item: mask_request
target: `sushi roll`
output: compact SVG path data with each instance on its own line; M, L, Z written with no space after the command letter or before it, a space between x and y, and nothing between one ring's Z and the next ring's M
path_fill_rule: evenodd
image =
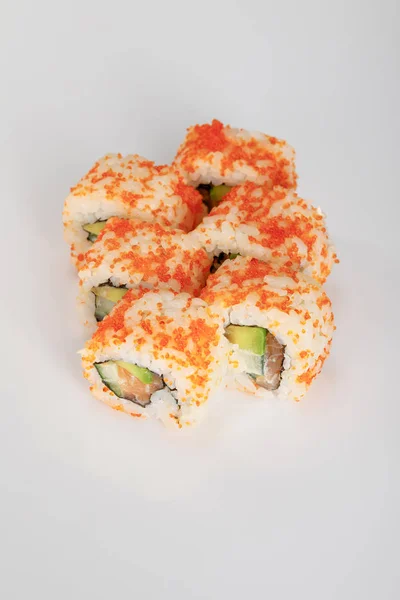
M249 180L260 185L265 184L271 187L278 185L289 189L296 187L295 152L286 142L259 132L252 132L223 125L219 120L213 120L211 124L196 125L188 129L187 135L177 152L174 163L185 179L187 183L197 188L202 193L205 203L209 209L213 208L232 187Z
M202 196L195 190L185 184L182 178L174 168L165 165L157 167L153 162L136 155L109 154L99 160L71 191L65 201L63 215L65 239L69 243L73 262L77 264L81 259L110 217L137 218L146 221L155 221L166 227L172 227L189 232L199 221L203 214Z
M232 189L210 213L191 235L209 252L213 253L216 258L213 270L217 268L226 257L238 254L257 258L262 261L280 264L303 272L322 284L331 272L333 264L338 261L333 245L328 236L324 217L320 209L316 209L298 196L294 191L279 187L271 189L265 185L259 186L249 181Z
M148 290L142 288L130 290L116 307L99 325L92 338L81 352L84 376L89 381L92 395L114 408L139 418L154 417L161 419L164 423L182 426L195 424L202 419L211 392L220 383L226 363L226 348L222 341L223 329L218 315L200 299L166 290Z
M320 285L302 273L295 273L290 269L264 263L249 257L239 257L224 262L217 272L210 276L201 296L216 312L220 311L225 330L225 337L230 343L229 363L231 379L239 389L258 395L300 400L320 371L325 360L329 354L334 326L334 319L330 301Z
M150 223L134 219L127 220L116 217L111 217L80 263L78 271L80 282L79 306L83 311L83 319L86 324L94 328L97 321L101 321L127 292L129 288L136 287L170 289L176 292L185 292L197 296L204 286L209 273L212 260L204 249L190 237L180 230L167 228L157 223Z

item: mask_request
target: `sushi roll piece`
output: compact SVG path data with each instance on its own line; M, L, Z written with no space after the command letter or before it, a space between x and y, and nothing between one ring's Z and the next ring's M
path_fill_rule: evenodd
M252 132L223 125L219 120L213 120L211 124L196 125L188 128L187 135L177 152L174 162L188 184L193 185L202 193L205 204L210 209L217 205L230 188L250 180L260 185L265 184L271 187L278 185L289 189L296 187L295 153L293 148L284 141L260 132Z
M79 263L83 256L111 216L117 216L123 218L136 218L146 221L156 221L164 226L189 231L199 222L203 214L202 196L195 190L186 185L176 169L165 165L157 166L151 161L137 155L108 154L99 160L71 191L64 203L63 219L65 239L70 244L72 260L75 264Z
M167 228L157 223L150 223L134 219L127 220L116 217L111 217L80 263L78 273L80 280L80 293L78 299L79 306L83 312L83 321L92 328L108 314L118 301L122 299L129 289L138 287L168 289L178 292L186 292L197 297L204 286L213 260L197 242L180 230Z
M121 301L99 325L92 338L81 352L84 376L89 381L92 394L113 408L140 418L153 417L161 419L164 423L182 426L195 424L203 418L207 402L212 390L220 384L226 363L226 348L222 342L223 330L219 316L203 301L185 293L179 294L165 290L148 290L141 288L129 290Z
M216 312L220 311L225 329L225 336L231 347L229 362L231 381L241 390L257 395L300 400L320 371L325 360L329 354L334 328L334 318L329 298L317 283L302 273L296 273L287 268L264 263L249 257L238 257L233 260L228 260L209 278L201 296Z
M259 186L249 181L232 189L224 198L209 214L191 235L209 252L213 253L216 258L213 271L229 256L238 254L257 258L262 261L279 264L303 272L322 284L330 273L334 263L338 261L333 244L329 238L323 213L299 197L294 191L279 187L271 189L267 186Z

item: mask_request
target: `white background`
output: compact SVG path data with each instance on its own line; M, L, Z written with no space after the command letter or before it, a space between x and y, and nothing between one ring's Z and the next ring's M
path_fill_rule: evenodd
M400 395L398 387L399 289L399 9L396 1L275 2L267 1L63 2L1 2L0 41L1 295L2 334L0 440L0 597L6 599L138 598L145 599L231 599L390 600L399 598L399 447ZM77 350L84 340L74 307L76 280L62 237L61 214L64 195L97 158L107 152L137 152L159 162L170 161L188 125L216 118L243 128L261 130L288 140L297 149L300 193L323 208L341 259L326 287L334 303L338 327L331 356L322 375L301 405L269 404L228 396L228 417L214 416L207 427L179 436L154 423L140 424L93 401L81 376Z

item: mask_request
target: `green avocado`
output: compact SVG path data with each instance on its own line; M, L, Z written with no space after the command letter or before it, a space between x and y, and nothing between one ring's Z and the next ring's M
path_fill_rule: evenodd
M231 344L236 344L239 348L237 354L244 372L254 375L263 375L265 362L266 340L267 329L255 326L251 326L229 325L225 330L225 335Z
M255 326L250 326L230 325L225 329L225 334L230 343L239 345L240 350L247 351L259 356L264 356L266 347L266 336L267 330L263 328Z
M138 366L134 364L122 361L108 361L101 363L95 363L95 366L104 384L114 393L119 397L124 398L123 390L121 388L119 380L118 367L121 367L133 375L143 383L148 384L152 383L154 378L153 374L149 369Z
M215 186L211 188L210 193L210 202L211 208L215 207L220 203L223 198L232 188L231 186L228 186L224 184L220 184L222 185Z
M149 369L135 365L135 364L122 361L116 361L117 365L126 370L139 379L143 384L149 384L153 382L153 373Z
M107 222L107 220L103 221L97 221L93 223L89 223L84 225L83 227L84 231L85 231L89 234L87 239L92 242L96 240L97 237L102 230L106 226Z
M121 287L116 287L109 285L101 285L103 286L93 287L91 291L98 297L104 298L111 301L111 302L116 303L120 301L126 293L127 293L128 289Z

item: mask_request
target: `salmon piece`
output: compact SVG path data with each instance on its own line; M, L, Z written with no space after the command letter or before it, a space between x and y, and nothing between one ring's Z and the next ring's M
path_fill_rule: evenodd
M274 335L267 331L266 340L265 360L264 369L264 376L257 376L255 380L256 384L270 391L278 389L279 388L284 357L284 346L278 341Z

